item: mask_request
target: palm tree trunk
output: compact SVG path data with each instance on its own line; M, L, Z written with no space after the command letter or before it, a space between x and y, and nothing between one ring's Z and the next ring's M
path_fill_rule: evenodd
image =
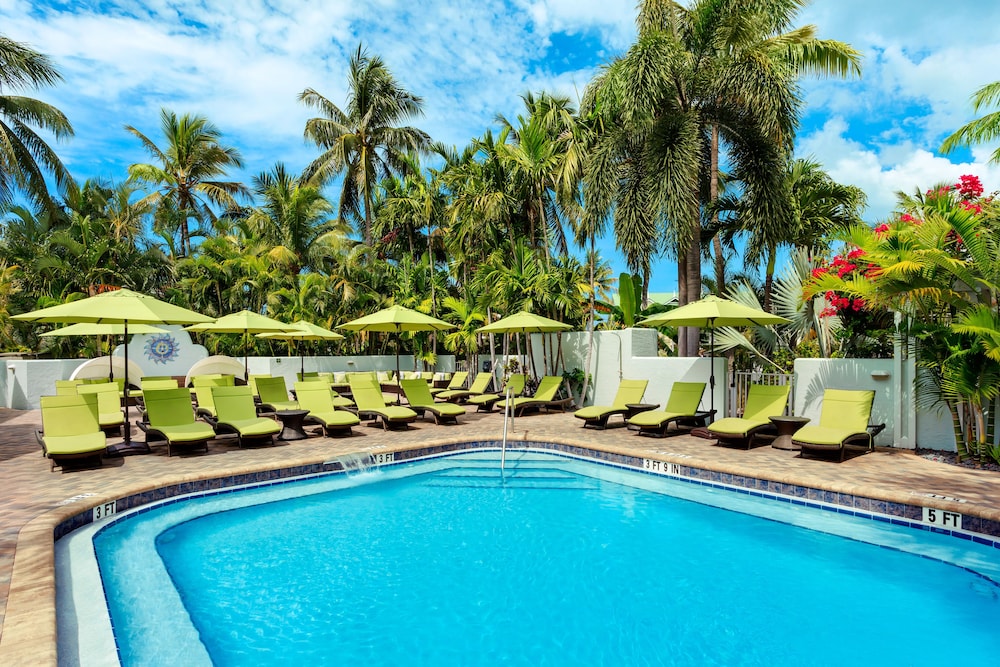
M771 245L768 250L768 256L765 274L764 293L764 297L763 310L770 312L771 308L773 285L774 274L776 266L776 258L777 250L776 246Z
M677 298L679 307L687 304L687 273L686 269L687 261L687 251L682 249L678 254L678 293ZM687 356L687 341L689 334L689 329L686 327L678 327L678 341L677 350L678 356Z
M717 124L712 124L711 133L710 173L709 192L710 203L714 204L718 200L719 154L719 133ZM721 295L726 284L725 271L725 259L723 253L723 248L720 234L716 233L712 240L716 287L717 292ZM712 214L712 226L717 229L718 217L718 212Z
M687 296L686 303L693 303L701 297L701 263L700 240L696 229L693 233L691 242L686 254L686 288ZM699 329L695 327L689 327L683 356L698 356L699 350Z

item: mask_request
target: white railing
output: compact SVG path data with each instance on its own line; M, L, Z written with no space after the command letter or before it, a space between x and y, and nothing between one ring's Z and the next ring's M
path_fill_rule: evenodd
M737 371L732 374L732 381L730 385L730 395L728 416L742 416L744 409L750 385L755 384L773 386L782 386L789 385L794 392L794 375L782 373L769 373L749 371ZM786 411L792 403L790 399Z

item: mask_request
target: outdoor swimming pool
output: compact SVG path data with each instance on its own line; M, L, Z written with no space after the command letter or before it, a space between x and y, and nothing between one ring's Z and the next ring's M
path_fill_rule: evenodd
M123 664L620 665L901 664L994 664L1000 643L991 624L1000 611L996 550L946 537L540 452L509 453L506 476L501 480L496 452L472 452L389 467L355 476L337 475L166 504L65 538L57 543L61 661L96 662L118 649ZM101 617L103 584L111 623Z

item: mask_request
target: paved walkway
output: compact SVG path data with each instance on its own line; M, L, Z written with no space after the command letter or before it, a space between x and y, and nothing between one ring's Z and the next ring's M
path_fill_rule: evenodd
M345 453L400 450L445 443L500 439L502 430L501 415L468 413L460 426L438 426L422 420L404 432L385 432L375 427L357 426L353 437L331 439L319 437L268 447L241 449L229 438L211 442L208 453L167 457L165 447L154 447L153 453L106 460L101 469L50 472L33 435L40 423L38 411L23 412L0 409L0 628L0 664L55 664L54 591L52 530L60 521L102 501L178 482L322 462ZM882 450L840 463L798 457L798 453L764 446L748 451L717 446L686 434L661 439L641 437L621 427L600 431L581 428L581 423L567 413L518 418L509 439L565 443L678 463L723 472L896 502L929 505L1000 521L1000 474L932 462L905 451ZM952 499L930 498L929 494Z

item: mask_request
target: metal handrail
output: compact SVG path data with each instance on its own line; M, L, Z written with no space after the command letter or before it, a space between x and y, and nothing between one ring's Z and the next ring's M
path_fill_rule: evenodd
M505 453L507 441L508 425L508 415L512 426L513 424L513 410L511 405L512 393L508 382L508 385L505 389L505 395L504 408L502 445L501 454L501 476L503 476L505 465Z

